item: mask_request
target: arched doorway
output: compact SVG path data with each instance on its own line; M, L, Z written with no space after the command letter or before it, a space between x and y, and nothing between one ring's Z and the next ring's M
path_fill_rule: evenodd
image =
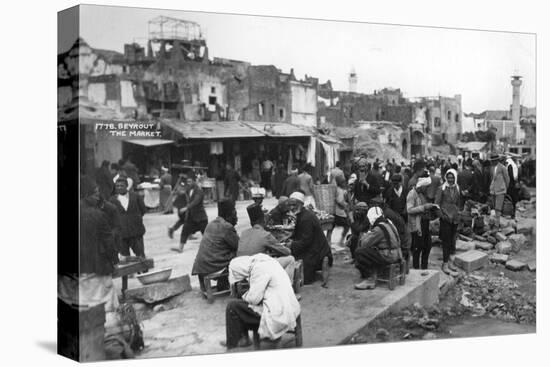
M403 139L402 144L402 156L404 157L408 157L408 143L406 139Z
M411 139L411 156L414 155L418 157L424 154L424 150L423 141L424 137L423 133L417 130L412 132Z

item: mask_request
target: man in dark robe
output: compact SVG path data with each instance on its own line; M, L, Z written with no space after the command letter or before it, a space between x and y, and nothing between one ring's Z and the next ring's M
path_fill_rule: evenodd
M143 222L143 216L146 212L146 208L143 199L143 197L133 192L128 191L128 182L125 176L121 176L116 180L115 187L116 195L112 197L110 201L116 206L119 214L120 222L120 253L125 258L130 256L130 247L136 256L145 258L143 235L145 234L145 228Z
M282 193L283 196L287 196L288 197L294 192L300 189L300 181L298 178L298 170L294 168L291 172L290 176L287 177L283 184Z
M171 249L174 251L181 253L186 242L191 235L199 231L203 234L208 223L208 218L204 206L204 194L201 188L197 185L193 176L187 176L186 193L189 201L186 206L178 210L179 215L185 219L181 233L179 247ZM171 237L173 232L178 226L179 220L175 225L175 226L169 229L169 236Z
M309 284L315 281L315 271L322 270L323 279L322 286L327 287L329 265L332 266L333 260L332 253L320 223L318 219L314 213L304 208L305 195L300 192L296 192L290 195L289 204L290 210L296 215L296 224L294 233L290 240L290 247L294 258L303 260L304 274L304 283Z
M225 169L224 186L225 190L224 197L229 198L234 202L238 201L239 194L239 186L240 176L237 171L236 172L228 162Z

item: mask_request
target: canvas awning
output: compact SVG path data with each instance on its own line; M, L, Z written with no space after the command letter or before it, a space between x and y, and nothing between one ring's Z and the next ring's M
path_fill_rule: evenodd
M150 139L132 139L124 140L124 142L139 145L144 147L148 147L164 145L171 144L175 142L173 140L163 139L156 139L152 138Z
M240 138L251 138L264 137L265 135L254 129L242 122L236 121L212 121L188 122L169 120L162 120L161 123L165 126L181 135L185 139L203 139L210 140L217 139Z
M287 123L263 122L243 122L252 128L266 136L273 137L309 137L313 136L312 132L307 130L307 128Z

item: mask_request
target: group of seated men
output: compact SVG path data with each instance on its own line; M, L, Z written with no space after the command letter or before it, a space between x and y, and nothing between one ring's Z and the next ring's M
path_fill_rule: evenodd
M206 226L192 270L192 275L197 275L202 288L205 275L227 270L228 278L220 277L216 286L218 290L226 289L233 283L245 280L249 283L249 289L240 299L229 303L226 312L227 339L223 344L230 348L240 347L250 344L247 330L256 330L261 338L276 340L287 331L296 328L296 319L300 313L300 305L292 287L295 268L298 260L303 263L304 284L313 283L316 279L316 272L322 270L323 286L327 282L328 270L333 260L330 247L324 234L319 221L313 212L304 208L305 194L296 191L287 200L281 201L269 216L270 223L282 224L287 216L294 219L295 226L292 234L288 240L280 243L266 228L266 217L260 200L247 207L251 226L239 236L236 231L237 217L234 202L230 200L223 200L218 203L218 216ZM276 212L281 212L278 218Z
M218 217L206 226L191 273L198 276L201 286L206 275L228 270L228 278L220 277L217 286L218 290L230 288L230 284L245 280L249 283L249 289L239 300L231 301L226 308L226 340L223 344L230 348L250 345L248 330L256 330L261 338L275 340L296 326L296 319L300 313L300 306L292 288L294 272L297 259L303 262L304 284L312 284L316 279L316 272L322 270L323 287L327 284L328 270L333 261L331 250L318 218L312 211L304 207L305 196L302 192L296 191L288 199L282 198L277 206L266 215L259 200L247 207L251 226L239 236L236 231L237 215L233 200L223 200L218 203ZM371 275L371 280L365 280L355 285L356 289L373 289L376 284L376 271L379 267L401 261L404 257L402 250L406 252L405 224L400 222L400 218L381 204L369 207L359 204L356 208L356 225L353 231L350 246L355 265L364 279ZM294 224L293 233L287 241L279 242L266 228L266 217L271 224L284 224L289 218Z

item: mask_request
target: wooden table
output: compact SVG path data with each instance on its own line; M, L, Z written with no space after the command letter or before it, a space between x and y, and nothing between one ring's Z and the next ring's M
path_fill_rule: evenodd
M146 271L150 269L154 268L154 262L152 258L149 258L138 261L134 261L126 263L116 265L113 274L113 278L122 277L122 298L125 299L125 293L128 287L128 276L136 273Z

